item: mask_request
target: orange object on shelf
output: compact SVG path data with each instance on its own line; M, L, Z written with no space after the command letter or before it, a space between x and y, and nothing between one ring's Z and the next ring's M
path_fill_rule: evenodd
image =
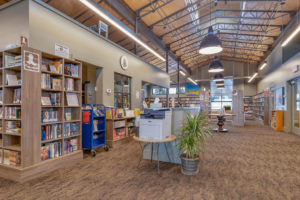
M274 130L279 131L283 131L283 123L284 111L282 110L275 110L271 112L271 126Z

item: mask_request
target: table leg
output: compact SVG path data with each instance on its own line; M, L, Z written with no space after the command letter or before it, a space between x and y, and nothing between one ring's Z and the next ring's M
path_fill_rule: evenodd
M157 163L158 171L158 175L160 175L160 171L159 160L159 149L160 143L157 143Z
M151 162L152 164L153 156L153 143L151 143Z
M139 142L141 149L142 152L140 158L138 165L138 169L139 167L139 166L143 157L144 147L145 149L145 143L142 148L141 142Z
M169 161L170 163L171 161L168 151L166 144L165 142L164 144L166 151Z

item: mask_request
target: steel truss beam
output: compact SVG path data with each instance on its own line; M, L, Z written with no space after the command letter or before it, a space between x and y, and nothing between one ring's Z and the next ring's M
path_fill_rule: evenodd
M253 15L235 16L226 16L225 13L226 13L225 10L221 14L215 15L210 21L210 13L204 15L196 19L192 20L187 23L186 23L159 36L161 38L165 37L167 35L172 33L176 31L181 31L186 29L186 27L199 21L203 21L203 19L208 18L205 22L201 23L198 28L202 25L218 19L240 19L259 20L265 20L276 19L273 17L268 15L271 13L265 13L259 12L260 15ZM189 30L193 28L195 28L199 25L192 26L194 27L189 28Z
M151 2L141 8L136 11L138 14L138 19L140 19L154 12L158 9L161 8L166 5L174 1L175 0L158 0L152 1L150 0Z
M124 2L125 1L118 0L110 4L111 7L128 21L128 23L134 26L137 25L138 27L138 32L150 41L150 43L155 45L155 46L159 48L160 51L165 52L168 47L168 46L150 30L145 23L140 20L138 20L136 25L136 13L131 10ZM175 60L178 60L178 58L174 52L170 51L169 52L170 59L171 58ZM189 69L186 66L182 65L182 67L186 69L189 73ZM103 0L105 1L109 3L109 0Z
M188 9L192 7L197 6L197 9L194 10L194 12L202 9L208 6L209 6L214 3L214 1L210 1L210 2L203 5L201 5L201 2L203 2L203 0L199 0L194 3L187 6L175 12L156 22L150 25L150 28L152 28L155 26L164 26L172 23L176 21L189 15ZM293 14L295 12L291 11L282 11L285 13L289 13ZM279 1L281 0L277 0Z
M238 37L219 37L222 41L225 40L231 40L244 41L255 42L259 42L259 40L255 40L254 36L255 37L257 38L260 36L250 35L243 35L239 34L239 35L236 36ZM188 47L190 47L196 44L199 45L200 45L200 44L202 40L202 37L201 39L194 42L188 44L182 47L176 49L172 48L172 50L176 53L180 50L182 50ZM231 36L235 36L235 34L233 33L224 33ZM267 37L270 39L276 39L273 37ZM223 34L222 32L221 34Z

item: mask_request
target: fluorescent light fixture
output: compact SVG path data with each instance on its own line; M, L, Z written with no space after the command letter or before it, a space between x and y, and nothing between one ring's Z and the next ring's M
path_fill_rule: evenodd
M297 34L300 30L300 26L298 26L298 28L284 41L281 46L283 47L287 45Z
M266 67L267 63L265 61L264 64L258 69L261 70L262 70Z
M86 0L80 0L81 4L82 3L89 8L99 15L101 17L107 21L122 32L132 39L140 45L142 46L154 55L163 61L166 61L165 58L160 55L156 52L150 47L142 41L136 36L127 30L123 27L117 22L111 18L106 14L102 11L93 5L90 1Z
M180 69L179 73L184 76L186 76L186 74L182 71Z
M252 77L248 80L248 84L249 83L258 75L257 71L256 73L254 73Z
M188 77L187 79L194 84L197 85L197 84L192 78Z

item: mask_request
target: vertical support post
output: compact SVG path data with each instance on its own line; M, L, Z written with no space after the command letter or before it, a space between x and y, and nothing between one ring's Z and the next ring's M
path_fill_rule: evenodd
M166 53L166 71L167 75L169 71L168 59L169 55L168 57L169 50L167 48ZM166 107L169 107L169 88L167 88L166 91Z
M136 12L135 17L135 32L137 36L138 34L138 24L139 12ZM135 54L138 55L138 45L135 41Z
M180 61L178 58L177 63L177 72L178 70L177 77L177 101L179 105L179 86L180 88L179 81L179 69L180 71L179 66L179 61Z

